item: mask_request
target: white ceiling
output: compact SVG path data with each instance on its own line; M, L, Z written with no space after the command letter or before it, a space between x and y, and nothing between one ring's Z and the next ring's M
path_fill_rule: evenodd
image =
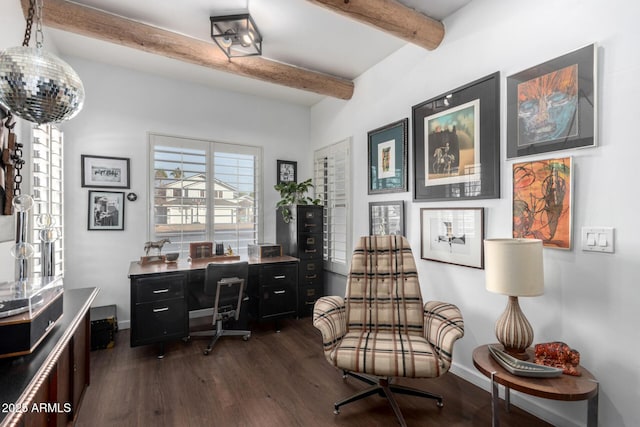
M349 79L353 79L404 45L405 41L304 0L75 0L74 2L192 37L213 42L210 37L210 17L249 10L263 36L263 56L269 59ZM70 33L48 28L45 37L55 45L61 55L78 57L205 85L277 99L302 105L312 105L322 99L321 95L237 76L228 73L190 64ZM404 4L440 21L472 0L399 0Z

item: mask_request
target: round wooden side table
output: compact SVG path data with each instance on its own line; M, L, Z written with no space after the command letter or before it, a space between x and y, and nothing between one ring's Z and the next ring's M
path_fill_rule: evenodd
M587 417L587 427L597 427L598 411L598 382L590 372L581 366L577 367L583 375L579 376L562 375L554 378L538 378L513 375L503 368L490 354L487 345L483 345L476 348L473 353L473 362L475 367L484 375L491 379L492 413L492 427L499 427L498 406L499 402L498 383L505 387L505 405L508 412L510 401L510 388L529 395L553 400L570 401L588 400ZM531 348L526 351L530 356L530 361L533 361L534 350ZM501 348L500 344L491 344Z

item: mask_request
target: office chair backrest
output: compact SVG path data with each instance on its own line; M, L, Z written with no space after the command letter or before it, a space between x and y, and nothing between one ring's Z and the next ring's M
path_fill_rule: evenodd
M423 304L415 261L407 239L403 236L369 236L361 237L354 251L347 280L346 301L347 327L349 331L393 332L414 335L422 335L424 325Z
M214 302L214 319L216 319L220 313L232 313L237 321L244 290L246 289L248 278L248 262L239 262L209 263L205 271L205 281L204 292L217 298ZM218 282L223 282L220 287L218 292ZM237 280L232 279L241 279L241 283ZM223 283L229 281L229 285Z

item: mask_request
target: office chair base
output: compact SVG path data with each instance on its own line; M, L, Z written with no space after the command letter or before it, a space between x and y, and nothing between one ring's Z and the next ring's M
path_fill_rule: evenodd
M223 336L241 336L244 341L246 341L251 337L251 332L247 330L228 330L222 329L222 322L218 322L217 325L216 330L199 331L191 332L190 335L192 337L211 337L209 344L203 352L204 355L208 355L219 338Z
M442 396L437 394L424 391L409 387L392 384L389 378L375 378L347 371L343 371L343 378L351 376L370 385L370 387L348 398L334 404L334 414L339 414L341 406L345 405L372 395L377 394L382 397L385 397L389 402L401 426L406 427L406 423L395 398L394 393L409 395L426 398L435 399L438 408L442 408L444 405Z

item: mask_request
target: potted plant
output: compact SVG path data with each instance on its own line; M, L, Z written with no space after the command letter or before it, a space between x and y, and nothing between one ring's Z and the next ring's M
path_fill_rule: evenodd
M311 178L300 183L292 182L286 182L280 183L274 186L274 189L280 193L281 199L276 205L276 207L281 209L283 220L287 223L291 220L292 216L290 206L297 205L320 205L321 202L319 198L313 198L305 194L313 187Z

